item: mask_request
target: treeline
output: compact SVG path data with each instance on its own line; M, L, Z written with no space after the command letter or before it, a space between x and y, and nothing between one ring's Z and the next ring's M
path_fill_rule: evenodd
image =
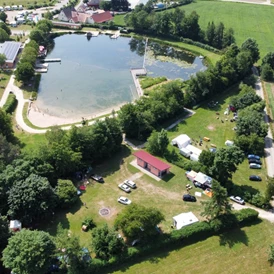
M259 52L257 42L253 39L249 38L242 44L240 48L234 44L230 46L220 60L215 65L210 67L204 72L199 72L189 80L187 82L187 86L185 94L185 102L186 106L193 106L206 99L208 99L217 94L225 90L229 87L245 78L247 76L251 74L251 69L254 63L259 60Z
M263 80L268 81L273 81L274 79L274 52L270 52L266 54L266 56L262 59L261 72L261 76Z
M177 80L164 84L151 93L149 97L142 97L134 103L129 103L121 107L119 114L119 120L123 131L126 135L128 137L140 140L145 140L150 134L150 133L165 121L178 115L183 113L184 109L184 95L182 89L182 81Z
M126 25L134 29L135 32L144 33L148 33L164 37L168 37L179 40L187 38L198 42L207 44L218 49L223 49L235 42L234 33L233 29L229 28L227 30L222 22L215 26L214 22L209 23L206 32L202 31L199 22L199 15L194 11L188 15L186 15L184 10L177 8L172 11L154 12L153 6L153 2L149 1L146 5L137 5L132 13L128 14L125 18Z
M10 39L11 31L9 27L4 23L6 21L4 20L3 20L4 22L0 22L0 41L1 43L9 40Z

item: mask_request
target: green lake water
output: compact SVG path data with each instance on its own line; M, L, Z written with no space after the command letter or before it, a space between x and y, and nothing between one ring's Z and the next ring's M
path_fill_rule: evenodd
M136 99L137 95L133 80L130 72L130 68L141 68L143 65L144 57L145 41L122 37L115 39L111 39L106 35L101 35L88 39L83 35L71 34L73 35L64 35L54 39L55 44L53 49L47 56L47 58L61 58L61 63L49 63L49 67L48 72L42 75L36 104L39 109L51 115L67 118L79 118L92 115ZM174 79L178 78L187 79L198 71L207 69L202 63L201 59L190 56L180 51L177 51L172 48L149 42L145 61L145 65L149 75L154 76L165 76L170 79Z

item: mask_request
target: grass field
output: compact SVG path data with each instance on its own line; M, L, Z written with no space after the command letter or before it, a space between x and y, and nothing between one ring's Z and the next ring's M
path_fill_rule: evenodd
M180 7L188 14L193 11L195 11L200 15L199 23L204 31L205 30L209 22L213 21L217 24L222 21L226 28L231 27L234 29L235 33L236 43L240 46L248 37L254 38L258 42L262 58L264 56L270 51L274 51L274 36L272 35L274 31L274 7L270 6L250 4L218 1L199 1L193 2L194 3Z
M269 109L270 113L270 119L273 121L274 117L274 103L273 105L274 99L274 87L273 83L264 82L264 87L266 92L265 96L266 94L267 105ZM272 128L273 131L274 129L273 122L271 124Z
M13 72L1 70L0 73L0 97L1 99L4 92L5 88L7 85L10 79L10 77L12 73Z
M125 273L132 274L136 273L140 274L153 273L158 274L162 273L169 274L181 273L188 274L196 273L211 274L248 274L268 274L274 272L274 268L267 263L269 245L274 243L274 235L273 224L265 221L252 226L234 230L219 236L211 237L203 241L171 251L161 250L152 256L148 256L144 258L139 258L128 264L122 265L116 268L117 272L109 271L106 273L111 273L120 274Z
M0 0L0 6L4 6L3 7L10 5L8 6L17 5L17 6L21 5L25 8L29 6L30 5L41 5L45 4L52 5L58 1L42 0Z

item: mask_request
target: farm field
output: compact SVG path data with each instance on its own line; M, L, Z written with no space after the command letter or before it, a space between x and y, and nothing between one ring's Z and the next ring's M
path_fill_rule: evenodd
M244 274L248 273L253 274L266 274L273 273L273 269L267 261L268 255L269 245L274 243L274 236L273 225L266 220L261 223L240 229L233 230L220 236L215 236L199 242L171 251L162 250L152 256L137 259L128 264L119 266L119 271L111 271L106 272L118 274L125 273L131 274L136 273L140 274L151 273L163 273L167 274L182 273L193 273L216 274L224 273L225 274Z
M205 30L209 22L213 21L217 24L222 21L227 29L230 27L234 29L237 46L240 45L249 37L256 39L260 49L262 59L269 51L274 51L274 38L272 34L274 31L274 23L273 19L274 15L274 7L270 6L241 3L237 3L218 1L199 1L199 0L188 5L179 8L184 9L188 15L191 11L196 11L200 17L199 22L202 29Z

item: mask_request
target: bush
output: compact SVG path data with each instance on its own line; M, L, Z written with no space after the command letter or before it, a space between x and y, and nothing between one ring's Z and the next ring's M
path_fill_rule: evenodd
M96 225L94 221L91 217L87 217L83 220L82 225L83 227L83 225L87 226L87 230L85 231L91 230L96 227Z
M17 106L18 101L17 100L15 95L11 93L10 93L6 102L3 107L3 109L5 112L10 114L13 113Z
M239 210L235 214L235 216L237 220L237 223L242 226L243 225L248 224L252 222L255 222L258 218L259 213L256 210L248 208L247 208Z

